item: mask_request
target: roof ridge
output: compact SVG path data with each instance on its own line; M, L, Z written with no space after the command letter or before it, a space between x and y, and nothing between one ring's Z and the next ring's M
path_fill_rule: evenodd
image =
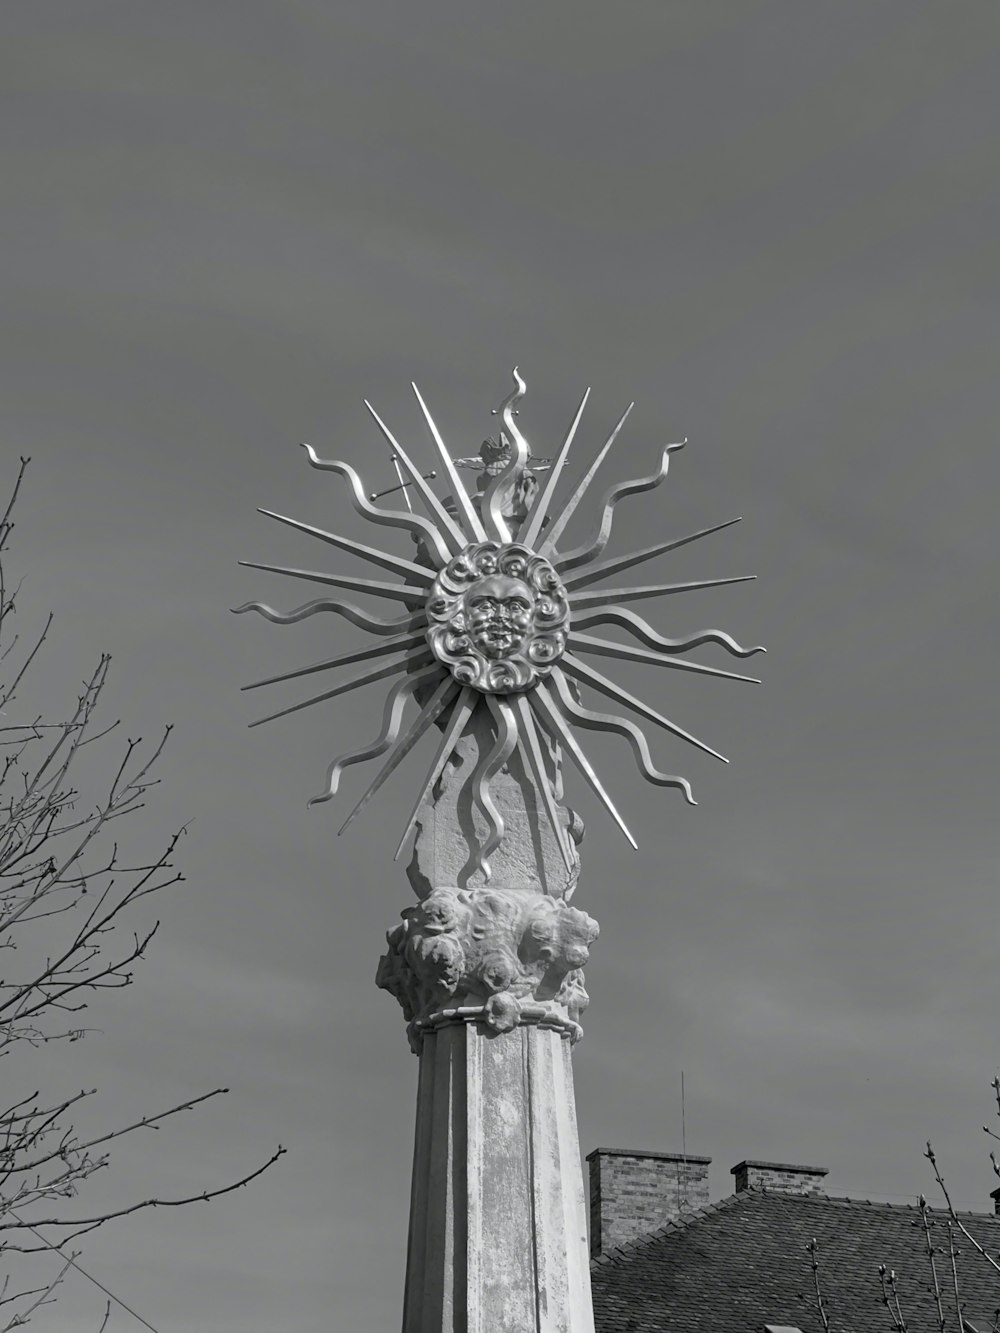
M799 1193L761 1186L755 1186L741 1193L750 1195L788 1198L803 1200L815 1204L832 1203L840 1205L855 1205L860 1207L881 1208L900 1211L919 1211L918 1203L895 1202L886 1200L863 1198L856 1196L835 1196L822 1193ZM992 1212L978 1212L966 1209L954 1209L956 1216L982 1220L1000 1222L1000 1216ZM948 1211L947 1205L935 1205L928 1202L929 1211L946 1215Z
M716 1201L682 1213L676 1218L670 1219L655 1229L618 1244L601 1254L591 1259L591 1268L596 1268L628 1257L659 1240L681 1231L717 1213L732 1208L740 1201L772 1199L804 1201L814 1206L832 1204L839 1207L854 1206L867 1209L878 1209L896 1212L919 1212L918 1205L822 1194L802 1194L763 1187L753 1187L724 1197ZM955 1210L956 1216L1000 1224L1000 1217L993 1213L979 1213L966 1210ZM931 1210L947 1215L947 1208L934 1209L931 1204Z
M670 1219L653 1231L642 1234L630 1240L622 1242L602 1254L591 1259L591 1267L595 1268L620 1258L624 1258L671 1233L684 1230L691 1224L711 1215L729 1208L737 1201L745 1197L746 1192L740 1192L683 1213L674 1219Z

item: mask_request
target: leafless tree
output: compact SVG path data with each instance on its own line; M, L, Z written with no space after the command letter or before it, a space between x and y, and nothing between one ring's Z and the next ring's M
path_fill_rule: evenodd
M153 774L171 729L148 748L139 740L118 741L117 724L94 721L108 681L109 657L102 654L71 707L62 714L24 715L18 698L50 632L52 616L26 644L13 628L21 585L9 586L3 569L13 527L12 516L29 459L22 459L0 526L0 1060L21 1064L32 1048L79 1040L87 1034L84 1014L95 994L131 986L134 966L144 957L160 923L133 930L136 904L184 879L173 867L180 829L158 855L134 863L119 853L116 822L141 810L158 779ZM0 1109L0 1254L8 1267L14 1255L58 1248L64 1265L45 1286L21 1291L9 1272L0 1281L0 1333L22 1326L49 1300L78 1256L62 1247L113 1219L142 1209L210 1199L244 1186L270 1166L285 1151L280 1146L266 1162L230 1185L183 1198L150 1197L90 1214L75 1201L88 1178L109 1166L111 1142L226 1093L225 1087L87 1137L74 1130L73 1113L96 1089L46 1092L39 1088ZM94 754L104 754L107 765L96 796L88 784Z

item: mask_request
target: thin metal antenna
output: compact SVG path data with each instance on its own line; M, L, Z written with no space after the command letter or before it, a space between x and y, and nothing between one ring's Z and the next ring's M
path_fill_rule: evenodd
M685 1104L685 1090L684 1071L681 1069L681 1101L682 1123L682 1148L683 1170L685 1190L685 1197L683 1201L686 1205L689 1201L686 1196L686 1192L688 1180L688 1169L686 1149L686 1127ZM678 1207L680 1210L681 1200L678 1199Z
M392 455L392 463L399 483L399 487L403 492L403 497L408 511L412 512L412 506L406 489L406 485L397 455Z

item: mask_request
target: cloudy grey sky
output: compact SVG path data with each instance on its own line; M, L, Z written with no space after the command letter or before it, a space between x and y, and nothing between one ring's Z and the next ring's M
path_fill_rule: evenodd
M627 750L597 748L641 845L633 854L585 795L586 860L577 902L603 923L587 977L592 1003L575 1067L582 1145L680 1149L680 1070L685 1070L688 1150L713 1155L712 1197L730 1192L729 1166L748 1156L826 1165L832 1192L901 1199L929 1186L922 1142L932 1136L961 1203L988 1208L993 1183L983 1133L997 1061L996 568L997 410L997 6L984 0L653 0L649 3L296 0L7 0L0 15L2 473L33 454L16 543L26 621L53 609L57 627L35 684L56 706L104 649L115 657L110 707L131 734L177 725L143 837L151 845L190 818L181 888L134 991L100 1009L101 1034L61 1052L37 1077L102 1088L93 1122L147 1112L224 1083L228 1102L121 1148L100 1197L117 1201L224 1184L284 1142L290 1154L247 1193L188 1211L143 1215L88 1241L84 1262L163 1333L394 1328L401 1306L415 1074L397 1007L372 981L384 934L410 896L382 835L403 817L420 758L400 771L370 815L337 841L337 808L305 809L331 755L371 733L383 691L247 732L269 699L239 694L239 684L323 654L330 626L274 627L226 611L255 595L292 605L297 593L236 565L238 557L306 565L323 556L254 513L258 504L361 536L341 483L309 472L299 440L356 464L372 487L391 482L388 461L360 400L367 394L406 439L423 440L407 382L420 383L450 443L474 452L518 361L529 384L521 426L544 455L588 382L594 388L578 447L584 458L634 397L614 472L645 474L665 441L690 437L663 489L630 502L617 550L743 514L744 524L663 562L664 577L758 573L758 583L669 600L650 615L669 634L714 624L769 647L762 687L620 672L733 759L728 769L661 737L657 758L694 781L699 808L637 782ZM83 1329L103 1307L101 1295L76 1278L39 1328ZM139 1326L117 1311L112 1333Z

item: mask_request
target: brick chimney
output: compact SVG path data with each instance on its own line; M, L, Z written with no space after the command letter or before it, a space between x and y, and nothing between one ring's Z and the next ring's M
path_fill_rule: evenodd
M735 1178L736 1193L752 1189L765 1189L793 1194L818 1195L823 1193L822 1180L828 1173L828 1169L811 1166L755 1160L745 1160L730 1169Z
M1000 1216L1000 1187L990 1192L990 1196L994 1204L994 1214Z
M590 1174L590 1253L596 1257L625 1242L656 1230L681 1214L708 1204L708 1169L711 1157L648 1151L598 1148L588 1155Z

